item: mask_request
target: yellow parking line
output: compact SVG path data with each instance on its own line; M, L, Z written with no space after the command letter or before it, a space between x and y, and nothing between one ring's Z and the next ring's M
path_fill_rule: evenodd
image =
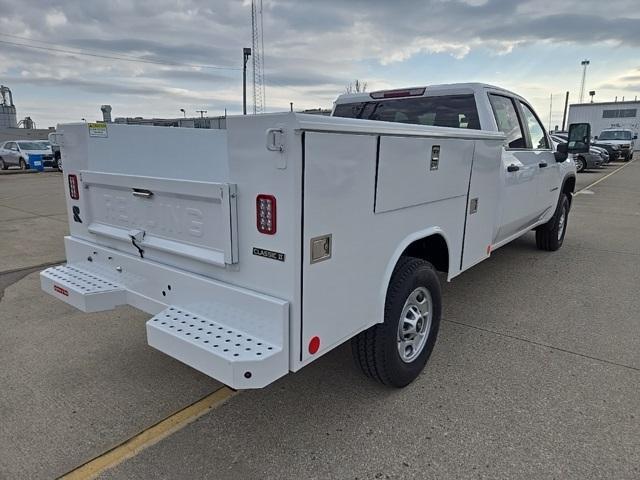
M576 192L574 195L577 195L586 190L596 185L611 176L624 168L625 168L635 161L635 159L626 163L608 174Z
M233 396L236 392L227 387L223 387L134 436L112 449L91 460L60 477L61 480L69 480L92 479L109 469L136 455L142 451L186 426Z

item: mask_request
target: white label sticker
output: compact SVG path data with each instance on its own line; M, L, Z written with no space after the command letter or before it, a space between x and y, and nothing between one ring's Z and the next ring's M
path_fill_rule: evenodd
M89 132L89 136L94 137L100 137L104 138L108 137L107 127L107 123L88 123Z

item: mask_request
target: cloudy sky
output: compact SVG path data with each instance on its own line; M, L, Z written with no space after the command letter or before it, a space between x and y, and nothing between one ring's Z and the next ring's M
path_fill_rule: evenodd
M518 92L531 100L545 123L549 123L549 100L553 94L552 124L560 123L565 90L577 101L582 71L579 61L589 58L586 90L596 90L596 101L640 97L640 5L638 0L437 0L393 1L367 0L263 0L266 100L267 111L285 110L292 101L296 109L330 107L334 98L355 78L367 81L370 90L426 84L477 81L493 83ZM100 119L99 105L112 104L114 116L179 116L181 107L190 115L203 108L210 115L241 112L242 89L242 47L251 46L250 2L229 0L125 1L64 0L60 1L0 0L0 83L11 87L20 118L30 115L41 128L61 122Z

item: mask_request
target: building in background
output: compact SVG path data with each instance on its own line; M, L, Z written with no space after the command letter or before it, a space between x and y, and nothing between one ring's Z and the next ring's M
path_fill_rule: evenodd
M632 130L637 135L640 129L640 100L629 101L605 102L574 104L570 105L567 124L585 122L591 125L592 136L600 135L601 131L607 128L623 128ZM640 142L636 142L635 149L640 151Z

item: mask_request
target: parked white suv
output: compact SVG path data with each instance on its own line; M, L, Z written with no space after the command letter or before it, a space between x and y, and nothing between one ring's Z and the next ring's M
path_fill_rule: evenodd
M635 141L638 135L629 129L617 128L610 128L602 131L599 136L595 136L595 146L618 146L620 149L620 155L625 161L629 161L632 158L635 146Z
M20 140L16 141L7 141L0 145L0 168L5 170L12 166L19 166L23 171L30 168L29 155L39 155L42 162L54 164L54 156L50 146L43 145L42 141L36 140L32 141L28 140Z

